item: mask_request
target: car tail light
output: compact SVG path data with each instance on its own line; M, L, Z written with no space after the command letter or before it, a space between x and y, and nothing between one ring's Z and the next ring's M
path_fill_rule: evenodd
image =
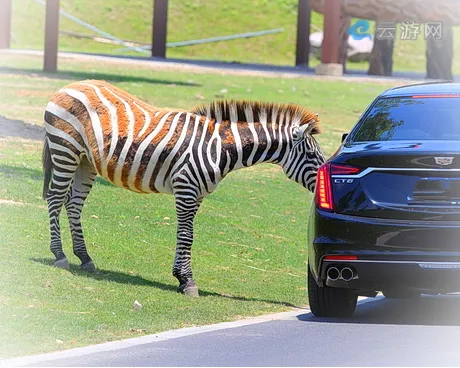
M356 260L358 259L357 256L353 256L337 255L329 255L325 257L325 260L348 260L348 261L352 260Z
M357 174L362 170L361 168L347 165L337 164L331 164L331 170L330 168L331 175L353 175Z
M332 188L331 189L330 163L326 163L321 166L318 170L317 176L316 195L316 203L319 208L331 211L333 211Z

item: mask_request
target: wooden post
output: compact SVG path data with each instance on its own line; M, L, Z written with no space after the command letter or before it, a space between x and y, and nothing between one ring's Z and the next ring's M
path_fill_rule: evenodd
M6 49L10 48L11 30L11 26L12 4L12 0L0 0L0 49Z
M296 55L296 66L309 66L310 42L311 14L311 10L309 0L298 0L297 34Z
M379 30L376 30L374 38L374 45L370 57L369 64L368 75L375 75L392 76L393 68L393 59L395 40L390 38L386 39L379 39L378 34Z
M341 0L324 0L324 8L323 12L324 18L324 28L323 30L324 34L321 49L321 59L322 63L317 68L316 73L322 75L330 75L339 76L343 75L343 66L340 55L341 35Z
M426 42L426 63L427 73L426 78L431 79L441 79L450 81L454 80L452 68L454 53L453 26L445 24L442 28L442 36L438 41L433 37L429 37Z
M324 5L324 34L322 46L322 61L324 64L335 63L339 63L340 61L339 53L340 43L341 7L341 0L325 0Z
M44 72L56 72L57 70L58 47L59 27L59 0L46 0L46 9L45 32L44 62Z
M152 57L166 58L166 51L167 29L167 22L168 0L154 0L153 18L152 51Z
M346 73L347 62L348 58L348 43L349 33L348 31L350 27L351 23L351 17L344 15L346 14L341 14L340 22L340 26L339 49L339 60L341 64L342 62L343 68L343 72Z

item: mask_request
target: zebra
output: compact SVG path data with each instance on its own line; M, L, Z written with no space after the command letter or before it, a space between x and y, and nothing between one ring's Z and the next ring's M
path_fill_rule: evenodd
M286 176L311 192L315 191L317 169L326 161L322 150L314 135L320 133L318 114L298 105L241 100L218 100L197 106L189 110L157 108L102 80L85 80L71 83L60 89L49 100L44 113L45 137L42 156L44 176L43 199L47 201L50 227L51 251L55 257L54 266L69 270L69 263L62 246L59 217L63 206L67 212L74 254L81 260L81 269L91 272L97 271L95 265L86 248L81 221L82 208L97 175L116 186L140 193L165 193L174 195L177 220L176 250L172 271L173 276L179 281L178 291L188 296L199 297L198 287L192 275L191 258L195 216L202 202L230 172L261 163L272 163L281 166Z

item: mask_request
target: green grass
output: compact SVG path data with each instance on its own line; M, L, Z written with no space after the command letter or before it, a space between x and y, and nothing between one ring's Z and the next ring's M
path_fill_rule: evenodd
M200 325L284 310L307 304L305 275L307 255L306 231L311 195L296 183L289 181L277 166L263 165L231 173L203 203L196 220L196 238L193 250L193 269L202 296L198 299L190 299L176 293L176 280L170 275L175 246L176 226L173 197L165 195L141 195L120 189L98 180L85 205L83 223L89 251L100 270L95 276L79 272L77 260L72 253L66 216L61 221L65 250L72 264L71 272L52 267L53 258L48 249L49 236L47 210L42 199L41 142L6 137L0 139L0 246L2 257L0 272L0 358L58 350L188 326ZM227 97L298 103L320 112L325 133L318 138L328 156L339 146L341 133L350 128L358 116L377 94L390 86L381 84L360 84L301 78L297 79L257 78L157 71L149 69L60 60L60 74L48 75L39 72L41 58L7 56L0 61L0 115L39 125L47 101L55 90L76 79L104 78L153 104L174 107L189 107L214 98L224 88L228 89ZM135 311L131 306L136 299L143 305L142 311ZM205 96L205 100L198 99L196 95Z
M167 57L176 58L219 60L285 65L293 65L295 58L297 12L297 0L256 0L252 1L236 0L170 0L168 18L168 42L174 42L278 28L285 28L283 33L253 38L167 49ZM73 15L119 38L147 44L151 42L153 1L131 0L128 6L125 0L106 0L102 1L80 0L61 0L62 8ZM14 1L13 8L13 31L18 42L12 44L14 48L43 49L44 29L44 7L32 0ZM399 40L399 30L394 54L395 70L426 72L425 43L422 35L416 41L406 40ZM118 45L111 45L60 35L59 50L68 51L120 54ZM60 29L87 34L92 34L89 30L61 16ZM312 32L322 28L323 23L321 14L312 12ZM455 29L455 55L460 54L460 28ZM350 69L367 69L368 62L349 63ZM454 56L454 73L460 73L460 57ZM316 66L319 60L312 60L312 66Z

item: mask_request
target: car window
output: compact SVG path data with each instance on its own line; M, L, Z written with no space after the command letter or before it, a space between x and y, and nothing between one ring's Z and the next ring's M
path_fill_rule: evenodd
M380 141L407 140L460 140L460 98L432 97L423 97L419 98L407 97L401 97L397 98L383 98L379 99L353 133L351 138L351 142Z

